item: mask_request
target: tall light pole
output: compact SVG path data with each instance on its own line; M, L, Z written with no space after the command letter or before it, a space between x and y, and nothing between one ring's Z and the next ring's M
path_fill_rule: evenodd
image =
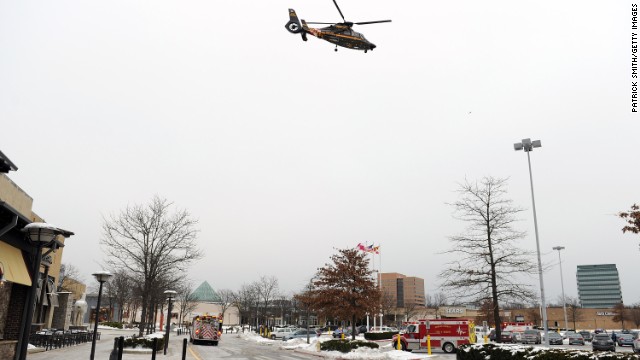
M523 150L527 155L531 189L534 223L535 234L537 250L537 256L540 288L542 311L542 316L544 331L544 344L548 346L548 334L547 313L544 289L543 274L541 260L539 239L536 210L532 175L530 157L530 152L535 148L541 147L541 141L539 140L531 141L528 137L527 139L523 139L521 143L515 143L514 148L516 151Z
M104 281L105 283L113 275L107 271L100 271L92 274L100 284L99 287L99 291L98 295L95 315L95 319L94 330L92 338L92 344L90 356L90 360L94 360L96 340L98 327L101 298Z
M168 308L167 312L166 329L166 333L164 345L164 355L166 355L167 351L170 333L170 323L173 297L177 294L177 292L172 290L168 290L164 291L164 293L168 298Z
M566 248L562 246L557 246L552 248L554 249L552 250L557 250L558 252L561 277L561 283L562 295L563 307L565 326L565 330L568 330L568 325L566 307L566 303L564 290L563 279L562 265L560 251Z

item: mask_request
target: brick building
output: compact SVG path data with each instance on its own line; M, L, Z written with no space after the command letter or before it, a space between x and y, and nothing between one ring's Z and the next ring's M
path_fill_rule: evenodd
M418 306L425 306L425 302L424 279L416 277L411 277L398 273L380 273L379 278L383 294L392 298L394 303L397 308L403 308L407 305Z

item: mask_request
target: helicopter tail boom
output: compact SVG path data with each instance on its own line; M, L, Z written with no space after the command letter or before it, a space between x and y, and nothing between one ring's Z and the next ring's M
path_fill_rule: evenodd
M300 22L294 9L289 9L289 15L290 19L286 24L285 26L288 31L295 34L300 33L304 31L302 26Z

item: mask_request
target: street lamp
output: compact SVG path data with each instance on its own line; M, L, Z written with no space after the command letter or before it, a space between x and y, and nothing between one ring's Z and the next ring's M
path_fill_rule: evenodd
M563 279L562 265L560 251L565 249L565 247L561 246L560 246L553 247L553 250L557 250L558 252L561 277L561 285L562 293L563 307L565 326L565 330L568 330L568 325L566 307L566 303L564 290Z
M306 320L306 326L307 344L311 343L310 342L309 328L310 312L310 305L311 307L310 300L310 295L311 297L310 291L313 290L313 282L316 278L315 275L314 277L310 279L306 294L307 307Z
M96 339L98 326L101 297L104 282L108 281L109 278L113 275L107 271L100 271L92 274L100 284L99 287L99 291L98 295L96 308L94 330L92 340L92 344L90 356L90 360L94 360Z
M164 345L164 355L166 355L167 351L170 333L170 321L171 317L172 301L177 292L172 290L167 290L163 292L168 298L168 306L166 324L166 333Z
M537 253L538 267L541 299L543 324L545 338L544 343L548 346L548 334L547 313L544 290L543 274L541 261L539 239L534 193L530 157L529 153L535 148L541 147L541 141L539 140L531 141L528 137L527 139L523 139L521 143L515 143L514 148L516 151L523 150L527 155L531 189L533 210L535 235L536 239Z
M35 250L35 258L31 272L32 283L24 310L21 324L22 326L16 350L16 359L21 360L25 360L27 355L27 350L35 306L36 296L40 271L40 267L43 255L41 249L46 248L50 249L45 256L54 251L59 247L63 247L64 244L56 240L57 236L61 235L67 238L75 233L61 229L53 225L40 222L35 222L26 225L22 231L26 233L28 240ZM47 285L43 280L43 286Z

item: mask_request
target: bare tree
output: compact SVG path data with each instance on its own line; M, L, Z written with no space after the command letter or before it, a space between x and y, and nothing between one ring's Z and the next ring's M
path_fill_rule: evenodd
M274 301L277 307L280 312L280 316L283 321L283 324L291 324L292 303L292 299L283 294L278 294Z
M626 329L624 324L625 320L629 320L630 318L629 314L625 306L622 302L617 304L614 307L615 314L612 318L612 321L617 322L621 322L622 329Z
M228 289L221 289L217 291L221 301L221 310L223 318L224 319L226 310L231 306L232 306L234 294L232 290ZM226 324L226 320L224 320Z
M452 204L456 218L468 223L467 232L449 238L453 244L452 249L444 253L455 255L455 259L438 276L443 280L441 287L454 297L479 302L490 301L493 307L494 324L500 324L500 301L524 301L535 296L530 286L525 284L519 276L535 273L536 266L531 260L531 252L520 249L516 246L516 241L524 238L524 233L515 230L512 226L516 220L515 215L524 210L512 206L512 200L506 198L506 179L499 179L485 176L480 182L471 183L466 180L458 189L461 199ZM496 338L500 339L500 327L496 325Z
M411 321L410 319L414 316L418 314L423 310L424 310L424 307L414 302L409 302L404 304L404 307L400 310L402 310L402 314L404 318L404 321Z
M394 310L396 314L397 313L398 305L397 299L391 294L387 292L382 292L382 295L380 305L381 314L390 315Z
M341 319L350 319L352 327L352 339L355 339L355 329L356 319L365 317L367 312L376 313L380 310L381 292L372 276L372 272L369 267L369 262L365 253L362 253L355 249L340 249L337 254L331 257L332 262L319 269L313 282L313 289L309 291L313 307L321 315L337 316Z
M640 328L640 303L635 303L629 310L629 315L630 321L631 321L635 324L635 328Z
M576 329L576 323L584 320L584 317L582 313L582 309L578 298L574 297L567 296L565 299L566 309L567 313L567 317L573 324L573 329Z
M78 282L83 280L79 271L73 264L63 263L60 267L59 278L58 276L57 292L70 291L74 290L70 287L71 283L70 279Z
M478 313L477 318L478 323L486 321L489 327L496 327L495 324L494 307L490 299L484 299L480 304Z
M233 304L237 307L240 314L241 319L241 323L245 323L252 324L251 320L253 307L259 301L259 297L255 287L253 284L243 284L239 290L233 294Z
M440 292L436 293L432 294L434 295L429 294L426 299L428 308L434 309L436 318L438 318L441 316L440 311L442 307L447 305L448 301L447 297L444 293Z
M106 284L106 289L105 293L107 298L109 298L110 311L114 311L114 305L118 305L118 313L116 317L119 321L123 321L124 310L130 300L133 296L133 285L132 281L124 271L119 269L112 271L114 275Z
M263 276L254 284L260 301L263 309L262 313L265 318L265 325L269 308L270 303L278 293L278 280L273 276L269 277Z
M119 215L111 215L108 219L104 219L101 243L106 254L108 264L113 268L119 268L142 281L142 319L139 329L139 337L143 334L148 311L153 305L150 301L153 292L157 288L161 275L167 278L172 277L174 284L179 279L180 275L191 262L202 257L202 252L196 248L197 223L186 210L178 210L170 213L173 204L156 196L148 205L127 206Z
M530 318L533 323L539 326L541 324L541 320L542 320L540 309L538 304L538 308L534 309L528 309L527 312L527 317Z
M196 309L198 305L198 301L194 293L194 287L193 283L188 281L184 281L179 285L176 297L176 303L178 304L179 316L179 320L181 327L185 321L185 317Z

